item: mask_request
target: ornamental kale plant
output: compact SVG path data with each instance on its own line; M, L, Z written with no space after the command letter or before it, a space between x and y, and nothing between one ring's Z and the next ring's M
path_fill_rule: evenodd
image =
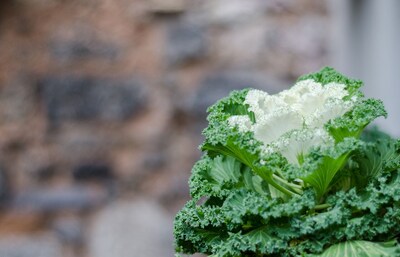
M400 235L400 142L377 130L364 131L367 125L379 116L387 116L382 102L374 99L366 99L360 91L363 82L345 77L331 68L325 68L318 72L300 77L292 88L273 95L254 89L235 91L209 108L208 127L204 130L205 142L200 146L204 153L201 159L194 165L189 183L191 199L175 217L174 231L176 252L189 254L199 252L215 257L234 256L318 256L322 257L335 256L400 256L400 247L397 241Z

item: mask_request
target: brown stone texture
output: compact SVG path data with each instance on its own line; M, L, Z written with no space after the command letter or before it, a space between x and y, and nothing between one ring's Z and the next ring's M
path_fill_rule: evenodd
M7 256L32 256L28 252L37 251L37 256L48 256L56 252L61 256L93 257L113 255L114 248L125 255L128 251L120 248L140 249L142 256L151 256L164 250L164 256L173 256L172 248L164 243L172 241L172 235L164 233L172 228L173 216L189 197L188 180L191 168L201 154L197 147L202 140L201 131L205 126L206 108L231 90L247 87L261 88L274 93L289 86L298 75L320 69L328 60L329 16L325 1L313 0L186 0L78 0L6 0L0 2L0 252ZM107 239L100 239L102 228L113 233L108 239L116 244L121 240L121 246L95 245ZM112 219L129 219L124 210L134 213L131 218L142 217L144 222L126 220L127 228ZM158 215L150 215L155 221L146 220L146 212L164 210ZM159 247L139 240L150 240L153 234L155 242L163 242ZM142 237L131 231L140 222ZM154 225L163 226L162 233L153 232ZM136 213L135 208L144 210L142 214Z

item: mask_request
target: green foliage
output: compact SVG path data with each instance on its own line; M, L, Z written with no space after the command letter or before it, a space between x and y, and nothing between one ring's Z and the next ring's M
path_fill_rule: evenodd
M398 253L399 248L396 242L392 241L384 243L375 243L366 241L362 241L358 240L359 241L348 241L337 244L330 247L322 254L315 256L324 257L338 256L345 257L377 257L375 256L387 257L398 256L399 252Z
M343 116L336 119L327 124L327 129L337 142L343 141L346 137L359 137L365 128L370 122L379 117L382 116L386 117L387 115L382 102L380 100L372 99L368 99L362 101L351 111L347 113Z
M176 252L190 254L198 252L214 257L307 256L323 257L336 256L400 256L396 239L400 233L400 142L377 130L368 130L363 134L364 128L375 118L386 115L382 103L372 99L364 99L359 90L362 82L347 78L328 67L319 72L301 77L298 81L313 80L326 86L333 82L344 84L347 94L343 97L355 102L347 112L329 120L322 127L333 140L303 148L310 141L301 141L300 147L305 149L294 164L285 151L273 147L283 145L293 135L288 132L270 144L260 141L251 130L246 131L228 121L235 115L245 116L252 125L257 124L259 116L251 111L246 97L251 90L235 91L209 108L209 125L204 131L205 141L201 148L204 152L203 157L194 165L189 183L191 199L176 216L174 226ZM295 142L290 144L291 149L296 147Z
M335 176L339 171L345 164L348 159L349 155L360 145L359 141L352 138L347 138L342 142L338 143L333 149L333 153L327 155L323 155L319 160L319 165L317 160L306 160L312 164L316 164L318 168L312 168L313 172L309 175L303 178L303 180L313 186L319 199L327 192L330 185Z
M346 90L349 91L349 95L347 97L351 97L355 95L358 96L363 96L363 94L358 90L362 87L363 83L361 80L357 80L349 78L341 74L334 69L330 67L325 67L318 72L304 75L299 78L298 81L306 80L307 79L311 79L315 81L324 85L331 83L340 83L345 85L346 86Z

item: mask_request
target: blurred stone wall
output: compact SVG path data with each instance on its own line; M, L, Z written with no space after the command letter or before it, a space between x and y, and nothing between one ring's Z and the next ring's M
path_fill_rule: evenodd
M247 87L262 88L274 93L288 86L301 74L314 71L325 65L328 59L328 27L330 20L325 1L313 0L194 0L190 1L180 0L4 0L0 5L0 257L15 256L75 256L79 257L172 256L171 231L173 215L189 197L187 183L192 165L201 154L197 148L202 139L200 133L205 126L206 108L231 90Z

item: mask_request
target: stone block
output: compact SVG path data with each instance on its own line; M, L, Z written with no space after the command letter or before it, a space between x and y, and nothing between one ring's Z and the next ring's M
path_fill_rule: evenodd
M43 225L45 224L48 217L42 213L33 211L28 212L24 211L20 211L13 209L2 209L0 216L0 235L28 234L39 231L43 229ZM1 242L1 235L0 240Z
M186 1L184 0L149 0L151 1L147 1L148 5L148 11L149 11L155 14L179 14L185 11L186 7Z
M48 118L51 122L56 123L68 120L82 121L89 120L114 121L122 121L131 118L141 110L146 102L145 91L144 87L138 79L117 80L113 79L88 77L70 76L50 76L42 79L39 83L41 92L41 96L45 106Z
M73 40L59 40L53 41L50 45L50 49L53 56L58 59L62 61L69 61L80 60L90 58L115 59L118 55L120 49L115 45L108 43L103 42L96 40L87 40L75 39Z
M0 123L13 122L26 122L26 119L33 115L37 104L35 97L35 88L32 84L30 79L26 75L22 74L17 74L17 78L13 78L2 85L0 92Z
M31 257L33 256L38 257L49 257L62 256L62 248L58 241L50 234L42 234L44 235L20 236L9 236L0 238L0 257Z
M103 180L108 180L113 178L113 174L112 170L110 166L104 163L92 162L93 163L88 162L90 163L83 163L76 166L73 170L73 175L74 179L78 181L98 180L105 181Z
M114 203L103 210L95 216L90 230L88 246L90 257L108 257L112 256L125 257L157 257L161 256L166 257L174 257L172 228L173 218L168 215L159 205L147 199L145 200L139 200L132 202L127 201Z
M84 240L84 230L85 226L84 225L79 218L75 217L60 217L54 221L52 225L52 227L54 231L58 236L62 242L72 245L77 246L83 245L82 244Z
M80 186L67 187L51 188L35 189L27 190L16 195L12 202L11 207L17 210L28 210L42 212L54 212L68 210L86 210L98 206L106 201L109 193L106 189L102 190L88 186Z
M207 45L206 32L204 27L195 23L187 22L181 22L173 23L168 27L167 32L165 47L166 54L167 64L172 65L183 65L191 62L200 60L204 58L207 54Z
M10 184L7 174L4 169L4 168L0 166L0 206L1 206L7 202L10 196Z
M211 1L207 0L202 2L203 8L203 12L207 19L214 24L233 26L237 25L241 23L245 23L251 20L258 19L263 16L266 10L268 1L258 0L249 0L245 1L239 0L215 0Z

